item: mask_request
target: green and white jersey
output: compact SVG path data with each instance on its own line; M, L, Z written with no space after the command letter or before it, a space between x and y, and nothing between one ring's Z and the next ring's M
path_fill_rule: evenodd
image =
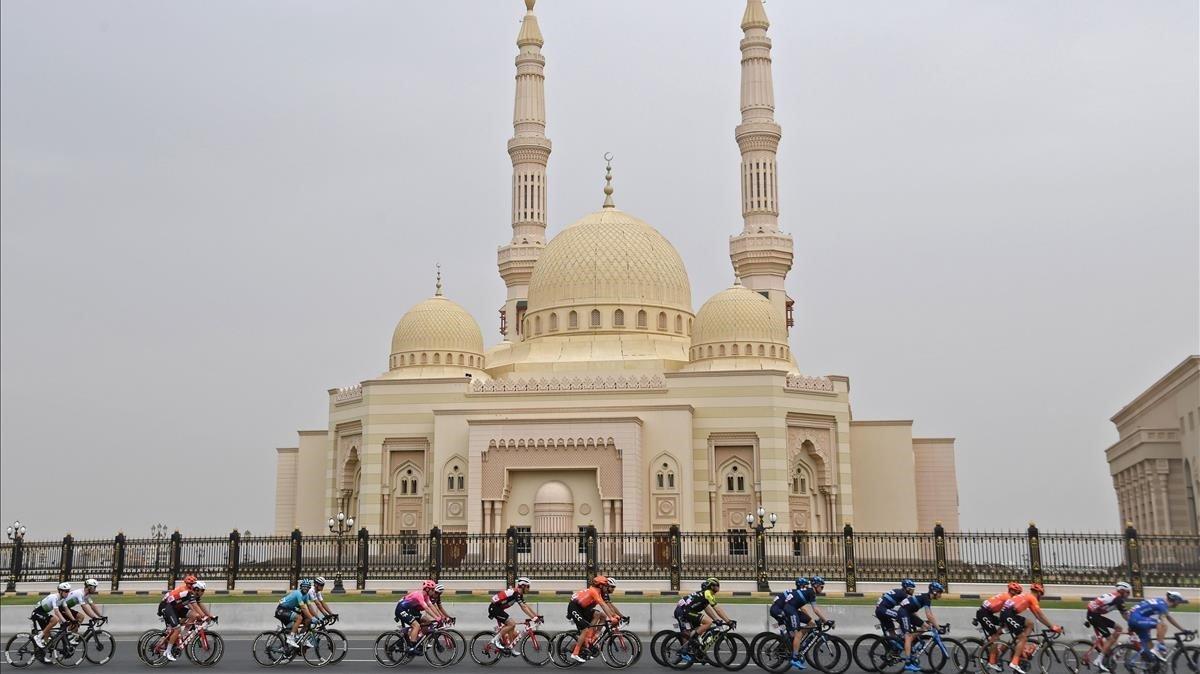
M44 613L52 613L62 602L56 590L47 595L36 604L35 609Z
M94 604L92 598L86 592L85 588L78 588L71 591L61 603L65 608L71 608L83 604Z

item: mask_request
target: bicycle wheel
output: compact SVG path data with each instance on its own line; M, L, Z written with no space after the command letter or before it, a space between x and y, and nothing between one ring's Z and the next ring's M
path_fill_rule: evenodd
M578 631L568 631L556 635L552 640L550 649L551 659L552 663L561 668L569 668L580 664L571 657L575 646L578 643L580 636Z
M1038 666L1041 674L1048 674L1055 669L1061 674L1065 672L1072 674L1077 674L1079 670L1079 657L1068 643L1049 643L1042 650L1038 659Z
M712 658L722 667L730 671L739 671L745 668L750 662L750 644L742 635L731 632L718 636L711 650Z
M518 649L525 661L531 665L541 667L550 662L551 653L550 648L551 634L541 631L530 631L521 637L518 643Z
M872 644L869 653L869 657L872 664L872 671L888 674L897 674L905 665L902 653L896 649L889 639L880 638Z
M951 651L951 664L959 674L980 674L979 664L975 655L983 645L983 641L975 637L969 637L959 641L959 648Z
M661 666L666 666L662 660L660 652L662 640L665 638L669 638L677 634L674 630L665 629L657 632L653 635L650 644L650 654L655 663Z
M286 659L288 647L282 634L275 631L266 631L259 634L252 643L252 655L258 665L268 667L278 664Z
M943 671L947 662L953 662L953 653L956 648L961 649L961 644L954 639L946 638L940 638L940 644L931 638L926 644L921 659L921 669L924 674L936 674Z
M851 647L851 654L856 665L865 672L871 673L876 671L870 657L870 650L874 643L882 639L879 635L871 633L859 635Z
M115 648L115 640L111 633L104 630L97 630L90 635L83 644L83 648L85 657L91 664L102 665L108 662L113 656Z
M335 651L335 655L329 664L335 664L344 659L348 652L348 641L344 634L339 630L334 629L324 630L332 639Z
M468 643L464 635L460 632L454 629L444 628L440 630L443 635L453 641L453 645L455 654L455 660L450 664L456 664L462 661L466 657L468 649Z
M601 648L601 657L609 667L616 669L626 668L635 663L640 656L642 646L639 638L632 633L621 632L617 633L611 633L605 638Z
M223 657L224 643L222 636L213 632L206 632L202 638L198 637L189 644L187 654L190 660L199 666L209 667L215 665Z
M442 668L456 663L459 659L459 651L458 644L453 635L441 630L433 630L427 638L424 648L425 656L430 665L436 668Z
M336 655L335 646L332 639L326 632L313 632L306 637L302 652L304 660L310 666L319 667L330 663Z
M1193 646L1185 646L1176 651L1171 660L1171 669L1174 674L1200 674L1200 648Z
M760 640L754 658L761 668L773 674L779 674L791 668L792 650L792 642L789 637L778 634L771 634Z
M5 662L17 668L23 668L29 666L37 656L37 648L31 632L13 635L8 641L5 648Z
M66 668L75 667L83 661L85 653L81 638L75 633L65 632L60 634L52 644L53 651L52 658L56 665Z
M845 640L833 635L825 635L809 652L809 657L815 667L827 674L842 674L852 665L852 657L850 653L850 647Z
M166 644L167 634L164 630L160 630L151 635L144 635L139 645L139 656L146 665L153 667L160 667L164 665L168 662L164 654L164 650L169 646Z
M395 667L411 659L406 650L406 641L403 635L398 631L390 631L379 635L374 643L373 654L378 663L386 667Z
M470 645L470 653L473 660L479 665L488 666L494 665L502 656L500 648L491 643L495 633L490 631L480 631L472 639Z
M982 674L990 674L990 665L993 655L996 666L1003 668L1007 665L1008 661L1010 645L1006 642L996 641L989 646L986 642L982 642L971 654L972 666L978 672Z

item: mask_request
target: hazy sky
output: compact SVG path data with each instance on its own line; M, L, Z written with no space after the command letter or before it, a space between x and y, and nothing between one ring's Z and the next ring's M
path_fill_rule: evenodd
M391 331L404 310L433 292L433 262L442 263L447 294L473 312L491 345L505 288L495 269L495 248L508 239L513 62L521 1L61 2L6 0L0 6L2 401L0 519L26 521L34 538L147 531L158 520L189 533L269 530L273 521L275 447L295 445L295 430L326 427L327 388L348 385L386 370ZM798 313L791 344L805 373L849 375L855 418L914 418L917 435L956 436L963 528L1115 529L1118 515L1103 452L1117 437L1108 417L1199 346L1197 12L1196 1L822 2L770 1L780 147L781 224L795 239L795 265L787 283ZM695 306L732 281L726 237L740 230L737 146L740 2L541 0L537 9L546 41L551 233L602 204L603 152L613 151L617 205L655 225L679 249L691 274Z

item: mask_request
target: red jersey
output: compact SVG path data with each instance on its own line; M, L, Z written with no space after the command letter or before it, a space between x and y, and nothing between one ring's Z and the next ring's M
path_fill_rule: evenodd
M995 595L983 602L982 607L983 608L994 614L999 613L1003 608L1005 604L1012 596L1008 592L1004 592Z
M572 594L572 600L578 604L583 608L588 608L597 604L603 601L603 597L598 588L590 587L586 589Z

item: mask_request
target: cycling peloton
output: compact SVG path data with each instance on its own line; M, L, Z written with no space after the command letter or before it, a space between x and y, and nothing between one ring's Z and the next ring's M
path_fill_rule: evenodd
M1029 636L1033 630L1034 624L1028 621L1023 614L1027 611L1031 611L1037 620L1053 631L1062 633L1063 628L1052 623L1046 616L1040 607L1039 600L1044 594L1044 586L1040 583L1033 583L1027 592L1017 595L1006 601L1000 615L1001 622L1015 639L1012 658L1008 668L1017 674L1027 674L1020 666L1020 660ZM989 664L989 668L998 671L1000 666Z
M997 594L984 601L976 613L975 619L986 638L985 646L988 650L988 667L994 671L1001 671L1002 669L996 662L999 653L992 646L1002 633L1003 624L1000 619L1005 603L1023 592L1023 588L1021 584L1014 581L1008 583L1005 591Z

